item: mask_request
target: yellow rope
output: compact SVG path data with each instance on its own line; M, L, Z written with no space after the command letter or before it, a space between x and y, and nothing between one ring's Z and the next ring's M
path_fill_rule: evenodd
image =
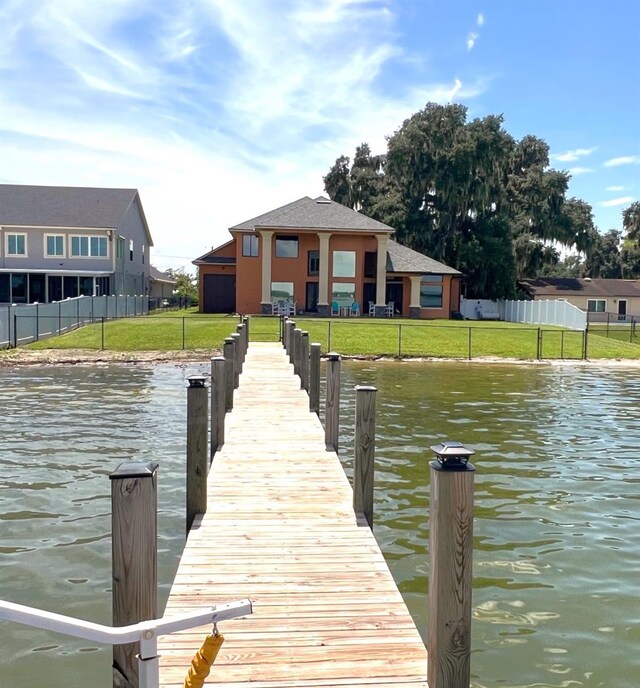
M190 667L184 682L183 688L202 688L205 680L208 676L212 666L224 641L224 636L220 634L212 635L207 636L199 651L193 657Z

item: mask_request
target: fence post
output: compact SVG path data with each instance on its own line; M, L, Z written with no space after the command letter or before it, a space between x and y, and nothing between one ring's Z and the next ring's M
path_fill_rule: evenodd
M331 350L331 320L329 320L328 323L327 343L327 350Z
M18 327L17 325L18 317L16 313L14 313L14 348L17 348L18 346L19 339L18 334Z
M234 341L234 389L237 389L239 387L239 383L241 368L241 347L240 334L236 332L231 335L231 337Z
M288 353L289 357L289 361L292 365L294 363L295 345L295 339L294 335L295 327L295 321L289 320L289 335L288 339L289 345Z
M225 382L225 358L221 356L211 358L211 389L210 454L212 460L217 450L221 448L224 444L225 416L226 411L225 404L226 387Z
M438 458L430 463L430 525L429 552L430 571L428 589L429 608L428 615L428 683L431 688L469 688L471 643L473 528L473 485L475 468L467 462L473 451L456 442L444 442L431 448Z
M398 325L398 358L402 358L402 325L400 322Z
M537 356L536 356L538 360L541 360L542 354L542 331L540 327L538 327L537 330Z
M300 352L300 367L301 389L309 392L309 352L310 354L309 345L309 335L308 331L302 331L301 334L300 345L301 343Z
M209 463L207 454L208 402L205 377L201 376L190 376L188 380L187 397L186 500L186 529L188 534L196 514L205 514L207 507L207 476Z
M587 360L588 350L588 325L586 326L583 332L583 357L582 355L583 360Z
M321 343L311 343L310 348L309 388L309 411L319 414L320 409L320 373L321 347Z
M472 356L472 328L468 326L468 360L471 360Z
M224 339L223 351L225 362L225 408L227 412L231 411L233 407L234 383L235 377L234 373L235 367L234 357L235 353L235 341L230 337Z
M182 316L182 350L185 350L185 346L186 334L185 330L186 328L186 318Z
M301 344L302 330L299 328L295 328L294 333L294 360L293 358L294 374L296 375L300 375L301 359Z
M62 334L61 333L61 301L59 301L58 304L58 335Z
M143 463L130 461L121 464L110 476L111 487L112 561L112 622L114 626L122 626L157 618L157 473L158 463ZM139 653L139 642L113 646L113 667L134 688L139 685L137 654ZM114 673L114 685L121 685Z
M104 335L104 329L105 319L103 316L101 319L101 350L105 350Z
M565 329L561 330L561 345L560 358L563 359L564 359L564 335Z
M338 450L339 422L340 388L340 363L341 359L340 355L334 352L329 352L327 356L326 383L325 408L325 442L327 450Z
M36 305L36 316L35 341L39 341L39 303L36 302L35 307Z
M375 437L376 388L372 386L356 386L355 426L353 492L353 505L356 515L363 514L370 528L373 529L373 524Z

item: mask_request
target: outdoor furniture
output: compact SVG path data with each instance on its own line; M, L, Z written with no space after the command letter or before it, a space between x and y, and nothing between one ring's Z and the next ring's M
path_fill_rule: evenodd
M350 309L350 316L355 317L359 317L360 315L360 308L358 302L354 301L351 306Z
M334 316L334 315L339 316L340 314L340 306L337 301L333 301L331 304L331 315Z
M369 301L369 309L368 313L369 317L374 317L375 315L375 302L371 301Z
M395 305L393 301L390 301L385 307L385 308L384 312L386 317L393 317L394 315Z

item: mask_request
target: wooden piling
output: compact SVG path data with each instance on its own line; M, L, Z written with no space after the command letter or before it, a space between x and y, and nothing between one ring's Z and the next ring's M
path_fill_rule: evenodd
M239 383L241 368L241 347L240 334L236 332L231 335L231 337L234 341L234 389L237 389L239 387Z
M236 332L239 337L238 344L239 360L238 358L239 370L239 374L241 374L243 369L243 365L245 357L245 340L244 325L240 324L236 326Z
M217 450L223 446L224 442L224 436L226 405L225 400L226 392L225 369L226 362L224 357L215 357L211 359L211 409L210 432L210 457L213 458Z
M355 427L353 490L353 504L355 513L364 515L370 528L373 528L374 481L375 463L375 438L376 388L371 386L356 386Z
M235 361L234 363L235 341L230 337L224 340L223 350L225 361L225 408L227 412L231 411L233 408L234 380Z
M300 341L300 369L301 389L302 389L308 392L309 388L309 364L310 366L309 357L309 335L308 331L302 331Z
M245 339L246 337L245 346L246 350L248 350L250 339L250 317L248 316L243 316L243 322L245 326Z
M341 359L340 355L334 352L329 352L327 356L326 383L325 408L325 442L327 450L338 451L339 423L340 389L340 363Z
M289 333L288 340L289 346L288 351L289 361L292 365L294 361L295 349L295 339L294 335L295 327L295 321L291 320L289 322Z
M430 475L430 546L428 634L428 682L430 688L470 688L472 589L473 514L473 497L474 467L470 464L458 470L444 468L438 461L432 461Z
M206 484L209 464L207 452L208 408L208 400L205 380L204 376L192 376L188 378L189 386L187 390L187 422L186 477L186 528L188 534L196 514L206 513L207 503L207 493Z
M309 411L319 414L320 410L320 373L321 347L321 343L311 343L310 348L309 388Z
M294 374L300 376L301 356L301 340L302 332L301 328L294 328L294 356L293 358Z
M157 463L124 462L110 475L112 514L112 620L113 626L123 626L158 617L157 590ZM132 688L137 688L139 684L137 655L140 651L138 642L113 646L114 686L123 684L119 677L124 678Z

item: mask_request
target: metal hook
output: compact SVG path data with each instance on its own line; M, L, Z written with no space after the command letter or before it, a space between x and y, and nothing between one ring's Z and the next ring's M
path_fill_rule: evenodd
M213 629L212 633L214 637L218 637L220 634L218 629L217 622L214 622L213 625Z

